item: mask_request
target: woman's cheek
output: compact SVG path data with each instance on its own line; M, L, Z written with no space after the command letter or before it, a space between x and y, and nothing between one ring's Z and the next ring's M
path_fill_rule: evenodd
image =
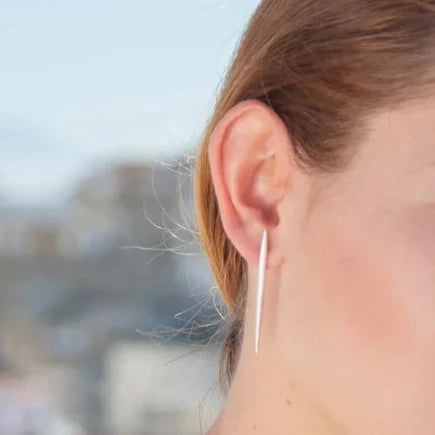
M394 252L390 252L387 240L378 240L368 236L357 243L342 242L337 246L335 264L331 269L330 284L325 294L325 302L331 309L339 328L345 328L345 334L351 334L350 341L369 347L377 347L383 351L390 351L396 354L401 353L409 349L410 337L412 333L412 317L406 296L398 286L394 276L397 267L403 267L399 264L394 264Z
M400 220L400 230L397 237L403 247L400 252L399 264L394 276L396 283L406 296L413 311L414 320L419 329L419 337L423 337L435 344L435 215L435 204L423 204L419 206L414 206L405 212Z
M405 212L402 220L404 242L407 247L415 257L414 261L417 261L415 267L426 267L431 266L433 269L435 262L435 201L434 204L427 204L416 206ZM435 281L431 283L435 286Z

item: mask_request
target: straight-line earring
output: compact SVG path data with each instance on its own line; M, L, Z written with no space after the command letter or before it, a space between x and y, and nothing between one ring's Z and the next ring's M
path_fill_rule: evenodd
M268 243L267 236L267 230L264 228L262 236L260 249L259 253L258 268L257 297L256 310L256 320L255 343L255 353L258 353L260 334L261 327L262 307L265 274L267 253L267 247Z

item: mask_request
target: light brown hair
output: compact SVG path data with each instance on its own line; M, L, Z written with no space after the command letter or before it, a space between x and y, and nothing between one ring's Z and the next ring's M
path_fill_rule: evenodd
M212 183L207 152L210 136L219 121L228 110L242 100L257 99L269 105L285 121L293 146L289 151L294 154L301 169L319 174L343 170L350 163L358 144L363 140L367 118L375 112L406 100L425 95L435 85L435 0L265 0L260 3L245 30L227 71L212 114L205 129L197 157L194 182L197 218L201 240L223 299L227 307L226 337L222 347L220 378L223 389L230 385L237 364L243 330L247 283L246 278L247 265L226 235L221 222L217 200Z

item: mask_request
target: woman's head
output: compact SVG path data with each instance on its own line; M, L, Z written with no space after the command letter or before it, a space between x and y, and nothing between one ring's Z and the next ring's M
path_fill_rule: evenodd
M212 117L205 132L198 157L195 182L197 214L203 243L219 288L228 307L228 334L223 350L222 376L231 381L242 351L250 352L253 339L244 347L244 338L252 333L252 307L259 245L262 228L269 229L269 258L266 280L262 346L275 354L309 392L333 409L340 407L349 420L355 417L355 402L376 420L384 418L387 423L377 422L379 433L429 433L425 404L435 404L435 321L435 170L435 0L267 0L260 3L245 32L227 74ZM390 426L394 412L415 417L408 428L399 417L397 427ZM373 399L374 385L380 390Z

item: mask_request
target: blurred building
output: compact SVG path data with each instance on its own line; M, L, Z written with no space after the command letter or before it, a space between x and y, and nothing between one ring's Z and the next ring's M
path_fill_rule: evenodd
M9 206L5 204L0 204L0 253L7 256L28 255L64 255L68 256L93 255L107 250L119 248L122 243L127 241L138 242L158 241L163 229L157 227L165 215L178 214L178 194L177 181L179 173L177 167L170 169L145 163L118 163L102 165L93 172L85 175L71 194L68 202L54 207Z
M110 426L115 434L148 435L199 435L206 432L222 405L222 398L218 390L216 379L217 353L215 348L207 348L175 345L163 346L155 344L131 343L126 342L112 348L106 359L107 383L107 391L105 404Z
M50 208L26 206L13 207L3 203L0 207L0 255L5 256L19 256L32 254L34 255L41 254L56 255L59 251L60 234L66 219L66 211L60 208Z
M197 244L193 215L192 185L188 170L182 163L169 166L140 163L119 162L103 165L84 175L67 201L55 208L0 206L0 354L18 374L14 382L25 387L35 378L44 379L49 387L46 392L33 388L37 397L49 396L46 407L47 417L55 433L110 434L113 426L121 435L186 433L198 424L196 394L212 382L218 367L210 365L204 376L191 372L198 365L190 360L188 367L165 366L164 361L186 352L215 335L218 316L215 311L217 301L207 263ZM28 405L16 400L13 407L23 420ZM157 348L147 346L150 331L162 345ZM133 379L141 374L149 380L144 384L134 384ZM126 387L137 402L127 405ZM177 392L185 390L185 397L178 403ZM16 435L1 429L1 435ZM214 342L209 345L211 351L217 348ZM153 382L159 379L160 389ZM149 432L140 432L145 426Z

